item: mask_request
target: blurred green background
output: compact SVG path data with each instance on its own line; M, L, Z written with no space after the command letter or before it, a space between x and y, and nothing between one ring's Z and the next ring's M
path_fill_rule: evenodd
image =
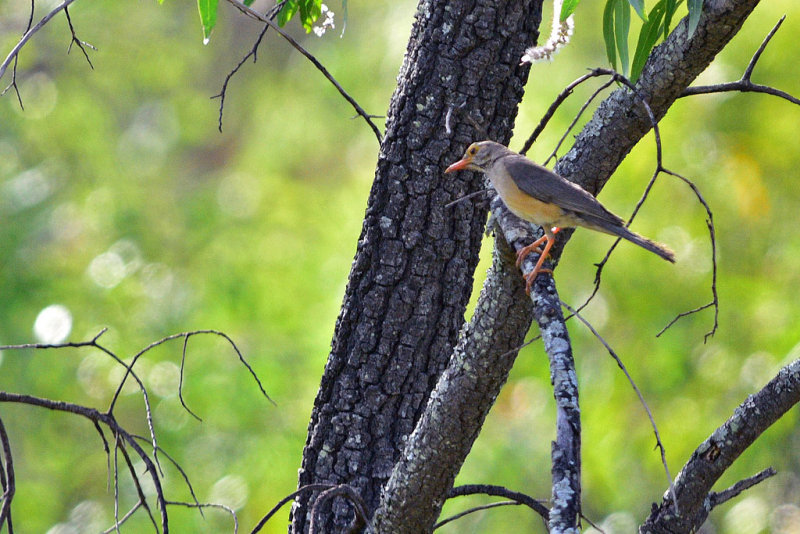
M185 468L201 502L221 502L235 508L246 532L281 498L294 490L311 407L321 375L359 233L378 148L374 135L308 61L270 31L254 63L247 63L229 84L222 133L217 132L218 93L226 75L253 44L260 28L223 2L212 42L204 47L195 2L105 2L76 2L70 12L79 37L95 45L92 71L75 47L68 56L69 30L60 14L22 50L18 75L25 111L10 91L0 101L0 344L89 339L108 326L100 342L126 360L151 342L177 332L205 328L225 331L238 345L278 406L266 402L226 341L212 336L192 337L188 347L183 396L202 424L183 411L176 396L182 345L179 339L147 353L135 366L149 389L160 446ZM666 166L694 180L714 210L719 261L720 330L704 344L714 318L710 309L683 319L657 340L654 335L676 315L710 300L710 249L704 211L685 184L663 175L633 228L670 246L678 253L675 267L626 243L618 247L604 272L602 289L585 313L625 362L654 411L674 476L693 449L744 399L800 353L800 226L797 222L800 108L764 95L727 94L680 100L662 123ZM597 341L578 323L570 324L583 399L584 514L610 533L631 533L667 485L648 419L622 374ZM18 532L80 533L101 531L113 523L113 497L100 438L86 421L33 408L3 404L0 413L11 436L17 479L13 521ZM502 484L540 498L549 498L549 456L554 414L546 359L537 343L524 350L457 482ZM347 30L341 36L343 5L333 1L337 27L321 38L290 28L369 113L385 113L403 56L415 7L414 2L348 2ZM717 490L772 464L779 475L714 512L707 533L800 533L800 436L795 408L738 461ZM0 352L0 389L106 408L121 375L119 366L95 349ZM790 0L759 5L742 31L701 78L706 83L738 79L761 40L784 12L789 16L757 66L753 79L798 94L800 6ZM578 9L574 40L551 63L534 65L511 147L518 150L556 94L589 67L605 65L598 5L587 2ZM563 300L578 306L591 291L595 267L613 240L579 230L567 249L556 276ZM654 169L654 144L649 137L628 157L600 197L610 209L627 217ZM442 528L442 532L545 532L540 522L528 509L507 508L474 514ZM232 532L232 521L224 512L172 508L169 513L174 532ZM547 157L592 88L584 87L570 99L529 155L540 161ZM0 0L0 56L9 52L26 24L28 1ZM146 435L141 397L132 387L121 397L116 416L128 427ZM164 460L168 499L190 500L181 475ZM138 513L122 531L152 532L146 514ZM487 499L461 498L446 505L445 516ZM285 532L288 507L273 519L264 532ZM131 483L121 481L122 512L134 503ZM487 239L475 286L480 288L492 247ZM37 2L37 19L56 3Z

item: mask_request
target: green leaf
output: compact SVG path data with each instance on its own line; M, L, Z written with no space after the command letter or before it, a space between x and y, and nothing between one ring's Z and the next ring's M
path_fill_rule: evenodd
M663 34L665 40L668 36L672 19L678 7L682 2L684 0L667 0L666 4L666 8L664 17Z
M623 75L627 76L629 71L628 37L630 26L630 6L625 0L618 0L614 10L614 31L616 46L618 52Z
M644 6L644 0L628 0L629 5L633 7L636 12L643 22L647 22L647 17L645 13Z
M653 48L658 40L661 33L661 21L665 13L667 0L660 0L653 8L650 12L646 23L641 28L632 64L630 78L633 83L637 80Z
M619 0L607 0L604 10L603 17L603 33L606 49L607 56L613 69L616 70L616 47L614 37L614 21L613 17L614 11L614 7Z
M243 0L243 3L248 7L252 5L252 3L256 0Z
M198 0L198 6L203 29L204 45L209 42L211 33L216 23L218 6L218 0Z
M301 22L307 33L311 31L314 23L319 17L321 13L321 6L322 0L299 0L299 9Z
M564 22L571 14L573 14L580 0L564 0L561 11L560 16L560 22Z
M688 31L687 39L692 37L698 25L701 12L702 12L703 0L687 0L688 12L689 12Z
M286 0L277 17L278 26L282 27L297 13L298 9L298 4L297 0Z

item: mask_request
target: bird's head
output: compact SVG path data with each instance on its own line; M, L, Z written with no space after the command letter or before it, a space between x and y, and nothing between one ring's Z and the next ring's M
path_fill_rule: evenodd
M449 166L444 172L448 173L459 170L463 170L486 171L493 162L508 151L506 147L492 141L482 141L471 144L466 150L462 159Z

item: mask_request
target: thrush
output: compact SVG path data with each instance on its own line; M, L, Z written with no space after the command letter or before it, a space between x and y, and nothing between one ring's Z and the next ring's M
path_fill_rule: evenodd
M555 234L563 228L583 227L623 238L674 263L674 253L666 247L629 230L622 219L605 208L593 195L556 173L493 141L483 141L469 145L462 159L447 167L446 173L461 170L471 170L485 173L507 207L517 216L542 227L545 235L517 252L517 267L530 252L537 252L540 256L532 272L526 276L526 292L530 292L531 285L540 272L552 272L541 267L555 241ZM544 242L544 249L539 248Z

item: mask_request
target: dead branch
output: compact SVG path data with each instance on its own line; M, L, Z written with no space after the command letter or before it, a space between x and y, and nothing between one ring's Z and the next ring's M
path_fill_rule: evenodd
M283 506L297 497L297 496L310 491L313 492L327 490L336 486L332 484L308 484L291 493L282 499L258 522L251 532L251 534L258 534L264 526Z
M800 100L788 93L772 87L753 83L751 77L756 64L766 47L785 19L787 15L783 15L765 38L751 59L742 77L737 81L711 85L690 87L684 90L680 97L684 97L702 94L706 94L726 92L751 92L764 93L784 99L796 105L800 105Z
M96 47L85 41L80 40L77 36L67 6L64 10L71 34L71 39L67 54L71 52L73 45L75 45L80 49L91 69L94 69L93 65L86 50L86 48L96 51Z
M351 105L356 111L359 116L363 117L375 134L380 144L382 141L382 134L378 128L371 119L369 114L350 96L319 60L289 35L285 32L273 21L267 16L261 14L238 0L226 0L244 14L269 26L288 42L299 52L309 60Z
M5 59L0 65L0 79L4 75L8 67L17 57L20 51L31 38L55 16L62 10L65 9L76 0L65 0L55 7L49 12L34 26L29 28L9 53ZM16 63L15 68L16 71Z
M448 493L448 499L460 496L473 495L480 494L507 498L530 508L537 513L546 521L549 519L549 509L541 503L545 501L535 499L523 493L513 491L501 486L496 485L474 484L453 487Z
M775 377L759 391L742 402L727 421L713 432L694 452L675 479L674 487L681 515L674 514L670 505L664 501L658 506L654 505L653 511L638 531L643 534L647 533L658 534L673 532L694 532L705 521L710 510L707 504L713 485L741 454L764 432L800 401L800 360L796 360L781 369ZM720 493L719 502L723 502L767 475L766 473Z

